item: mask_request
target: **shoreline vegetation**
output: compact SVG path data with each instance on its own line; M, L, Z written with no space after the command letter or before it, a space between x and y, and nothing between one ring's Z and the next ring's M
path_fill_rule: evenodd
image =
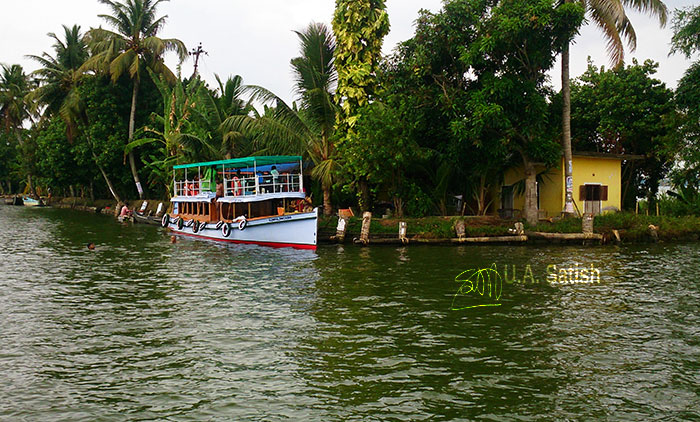
M436 216L417 218L372 218L370 225L369 245L391 244L398 245L402 244L398 234L400 221L407 222L407 245L426 244L447 245L471 244L475 243L502 244L580 243L591 244L640 243L682 241L700 241L700 216L650 216L625 212L595 216L593 226L593 235L584 240L581 218L569 218L551 222L543 221L534 226L524 225L524 235L515 234L514 225L521 220L502 219L496 216ZM47 200L47 205L55 208L70 209L77 211L116 215L121 206L112 200L92 200L85 198L64 197ZM323 216L318 219L319 243L338 243L334 238L339 216ZM343 244L360 244L362 217L349 217L347 221L346 235ZM464 221L465 239L460 241L455 230L455 223ZM144 199L149 203L146 211L155 211L160 201ZM129 201L130 209L138 209L143 200ZM621 240L616 239L613 230L617 230ZM649 229L654 226L656 235Z
M108 14L99 15L106 27L82 28L79 23L64 25L61 33L48 33L55 44L46 52L27 51L39 68L28 74L20 64L0 64L0 193L22 193L32 196L110 198L112 204L135 198L159 198L165 201L174 196L175 170L179 165L265 155L301 156L305 195L324 212L321 228L334 234L334 213L341 208L397 216L408 223L408 231L400 240L417 243L515 241L565 241L614 241L696 237L700 205L700 61L695 59L673 90L655 77L659 64L649 60L624 63L624 41L634 47L636 40L626 11L637 10L673 27L670 52L691 58L700 53L700 5L669 11L662 1L644 0L620 7L618 3L542 1L443 0L439 12L419 11L411 37L399 43L389 55L381 52L390 25L385 1L336 0L331 25L313 23L294 31L300 50L288 64L295 80L291 105L263 86L248 85L231 68L213 81L194 71L190 76L181 74L182 61L204 51L190 52L179 38L164 37L167 18L159 8L169 0L97 0ZM612 67L591 63L583 74L571 79L567 63L571 54L581 54L574 42L587 15L605 29ZM398 220L374 220L362 240L391 243L398 235ZM620 160L620 167L603 176L603 168L571 158L584 154ZM593 228L570 216L613 209L636 213L598 217ZM547 73L561 57L562 90L557 93ZM457 238L454 222L453 214L464 215L465 232ZM495 215L523 217L524 229L514 229L515 220L490 219ZM348 242L360 232L358 220L349 220ZM167 54L178 56L178 67L170 70L163 60ZM636 211L665 215L677 217L638 217ZM541 223L543 216L558 216Z

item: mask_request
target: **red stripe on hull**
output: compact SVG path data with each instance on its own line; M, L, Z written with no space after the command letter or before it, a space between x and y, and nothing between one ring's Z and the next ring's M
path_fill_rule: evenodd
M289 247L297 249L312 250L316 250L318 246L314 245L301 244L287 243L269 242L255 241L251 241L228 239L224 239L204 236L183 232L181 232L170 229L170 231L174 233L193 237L202 239L218 241L241 244L252 244L270 247L279 248Z

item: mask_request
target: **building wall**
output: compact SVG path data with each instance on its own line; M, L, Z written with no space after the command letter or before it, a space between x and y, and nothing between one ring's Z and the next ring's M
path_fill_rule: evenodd
M546 173L542 175L543 183L540 187L539 209L544 212L539 213L541 216L546 217L559 215L561 211L563 198L563 178L561 175L561 169L553 168ZM504 185L512 185L524 179L524 171L522 167L517 167L507 170L504 176ZM519 195L515 194L513 201L513 209L523 210L525 200L524 195ZM496 209L501 207L500 196L500 190L495 197L499 198ZM546 169L542 166L537 166L535 170L539 173Z
M589 157L573 156L573 179L574 199L579 209L582 213L584 204L579 200L579 186L585 184L599 184L608 186L608 201L601 201L601 209L612 207L621 208L621 159L615 158ZM563 209L565 194L565 176L563 170L563 157L560 167L551 169L543 176L544 182L540 189L540 217L552 217L559 216ZM513 185L524 178L524 172L522 166L507 170L504 176L503 185ZM524 206L524 195L514 195L513 208L522 210ZM501 207L500 194L500 187L493 193L498 200L493 211ZM544 167L537 167L537 173L544 171Z
M594 184L598 183L602 185L608 186L608 201L601 201L601 209L608 207L615 207L621 210L621 160L617 158L581 157L573 156L573 180L574 198L580 210L583 210L583 204L579 199L579 186L586 184Z

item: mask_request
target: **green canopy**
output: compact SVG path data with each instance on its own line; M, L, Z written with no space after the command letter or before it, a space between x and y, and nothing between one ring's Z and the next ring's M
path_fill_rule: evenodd
M223 165L227 168L244 168L256 166L297 162L301 160L301 156L254 156L252 157L238 158L234 159L197 163L177 165L172 168L177 169L181 169L197 167L219 166Z

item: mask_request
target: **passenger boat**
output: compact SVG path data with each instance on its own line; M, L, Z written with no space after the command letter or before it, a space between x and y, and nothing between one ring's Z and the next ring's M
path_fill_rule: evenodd
M301 249L316 249L318 208L311 208L305 198L302 161L300 156L257 156L252 157L179 165L173 167L173 182L172 213L163 215L162 224L174 233L227 242L255 244L276 247L291 247Z

